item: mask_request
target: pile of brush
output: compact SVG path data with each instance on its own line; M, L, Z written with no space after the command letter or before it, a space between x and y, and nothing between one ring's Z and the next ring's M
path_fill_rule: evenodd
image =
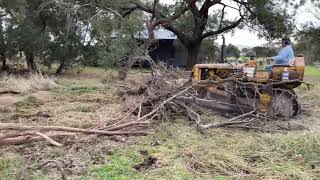
M160 64L153 64L151 75L146 78L141 82L134 82L132 81L128 84L119 87L118 93L122 100L127 113L121 118L121 121L134 122L162 122L171 120L183 116L192 121L198 129L202 129L226 127L231 128L249 129L261 131L269 131L287 130L289 129L277 125L277 122L283 121L284 119L269 116L265 113L259 113L256 107L249 111L238 112L232 113L224 111L213 111L214 107L219 105L218 104L214 104L209 100L202 98L194 88L199 85L206 86L206 83L215 84L223 86L226 81L231 81L244 84L233 77L222 79L211 80L200 82L193 82L191 76L191 72L187 72ZM225 117L223 121L216 121L213 117L219 114ZM259 90L255 86L256 93L260 94ZM254 86L256 84L246 83L250 86Z

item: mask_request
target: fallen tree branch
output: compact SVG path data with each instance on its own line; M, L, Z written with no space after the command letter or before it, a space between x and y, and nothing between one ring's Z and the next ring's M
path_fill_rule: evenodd
M35 136L28 135L30 136L24 136L13 138L8 138L0 140L0 146L13 145L17 145L29 143L34 142L40 141L44 140L44 137L40 136ZM76 134L74 133L58 133L54 134L50 134L46 135L47 137L52 138L60 138L66 136L73 136Z
M17 137L22 136L34 135L34 132L20 132L16 133L5 134L1 136L0 135L0 140L8 138L13 138Z
M254 111L256 110L249 112L238 116L231 119L225 122L219 123L215 123L204 125L199 125L199 127L203 129L216 128L224 127L228 125L236 124L240 124L244 122L242 121L234 121L244 117L251 115L256 112Z
M189 119L197 123L195 124L198 125L199 125L202 119L204 119L201 115L196 112L191 108L189 107L185 104L180 102L175 102L179 105L186 109L186 110L188 114Z
M109 131L113 131L122 129L127 127L134 126L150 125L150 122L137 122L133 121L135 122L130 122L123 124L107 128L103 129L104 130Z
M139 117L137 121L141 121L144 120L149 117L152 116L161 108L166 104L170 102L177 97L186 92L196 84L192 84L194 85L191 85L186 88L178 93L174 95L162 102L159 106L154 109L149 113L140 118Z
M148 133L144 131L127 132L129 131L109 131L93 129L84 129L68 127L56 126L26 126L9 123L0 123L0 130L13 130L26 131L30 130L49 131L57 131L72 132L88 134L95 134L111 136L116 135L145 135Z
M33 133L41 137L46 140L51 144L55 146L61 147L63 145L55 141L51 138L44 134L39 132L38 132Z

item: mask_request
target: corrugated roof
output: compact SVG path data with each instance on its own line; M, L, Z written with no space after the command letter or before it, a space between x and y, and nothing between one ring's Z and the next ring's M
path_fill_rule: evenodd
M156 39L177 39L176 35L172 32L167 30L156 30L155 32L154 30L155 38ZM145 29L144 31L140 31L135 37L137 38L146 39L148 38L148 33Z
M155 37L155 39L177 39L177 37L173 32L166 30L160 29L162 30L156 30L154 31ZM146 39L148 38L148 34L147 30L142 31L138 32L135 36L135 38L140 39ZM112 37L114 38L117 37L117 32L113 32L111 36Z

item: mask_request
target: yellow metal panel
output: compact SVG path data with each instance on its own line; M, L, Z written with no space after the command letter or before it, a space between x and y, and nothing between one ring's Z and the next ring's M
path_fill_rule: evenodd
M200 79L201 81L201 69L200 71L199 67L195 66L193 71L194 77L194 79L199 81Z
M262 93L260 97L260 102L258 108L260 112L267 112L268 108L270 105L272 100L272 96L271 96L267 93Z
M292 67L273 67L272 72L272 77L273 75L272 79L275 80L282 80L282 74L285 69L285 68L289 71L289 75L291 73L297 73L298 75L298 80L301 80L302 82L304 75L304 71L305 67L301 66L292 66Z

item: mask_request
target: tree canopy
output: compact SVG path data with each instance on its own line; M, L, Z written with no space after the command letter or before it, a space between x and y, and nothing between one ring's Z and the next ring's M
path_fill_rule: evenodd
M232 57L239 58L240 56L240 50L235 46L231 44L229 44L226 48L226 56L228 57Z
M122 7L122 15L125 16L136 10L143 11L150 14L154 19L151 28L161 25L163 27L175 33L179 39L188 50L187 68L192 68L193 65L198 62L198 54L202 41L206 38L230 31L237 27L241 28L248 27L257 30L261 36L268 38L266 39L278 38L286 34L292 33L293 25L285 8L282 8L284 4L289 3L289 1L252 0L243 1L241 0L232 0L228 1L218 0L183 0L177 1L172 5L168 5L160 4L158 0L156 0L145 2L137 0L133 1L129 0L126 2L126 6ZM234 18L227 18L227 11L235 15Z
M0 57L5 68L8 59L13 59L18 55L23 55L27 63L29 70L34 71L38 70L38 64L49 66L54 63L60 65L56 73L60 73L65 69L76 64L89 65L103 65L108 66L132 54L144 53L148 51L148 47L155 38L153 31L160 28L166 29L174 33L187 51L186 65L189 69L200 60L199 51L203 52L205 61L213 62L217 57L218 48L214 44L217 35L232 31L236 28L244 28L258 32L260 36L270 39L278 38L284 35L290 35L294 30L293 19L286 7L300 5L305 1L298 2L294 0L279 0L275 1L267 0L182 0L176 1L172 4L164 4L157 0L150 0L146 1L138 0L86 0L80 1L72 0L0 0ZM318 27L311 25L307 25L305 31L299 33L299 45L300 49L306 45L302 40L317 38ZM135 33L146 29L149 37L143 45L135 40ZM143 51L137 51L137 47L146 49ZM320 5L315 0L313 4ZM315 14L316 19L320 17Z

